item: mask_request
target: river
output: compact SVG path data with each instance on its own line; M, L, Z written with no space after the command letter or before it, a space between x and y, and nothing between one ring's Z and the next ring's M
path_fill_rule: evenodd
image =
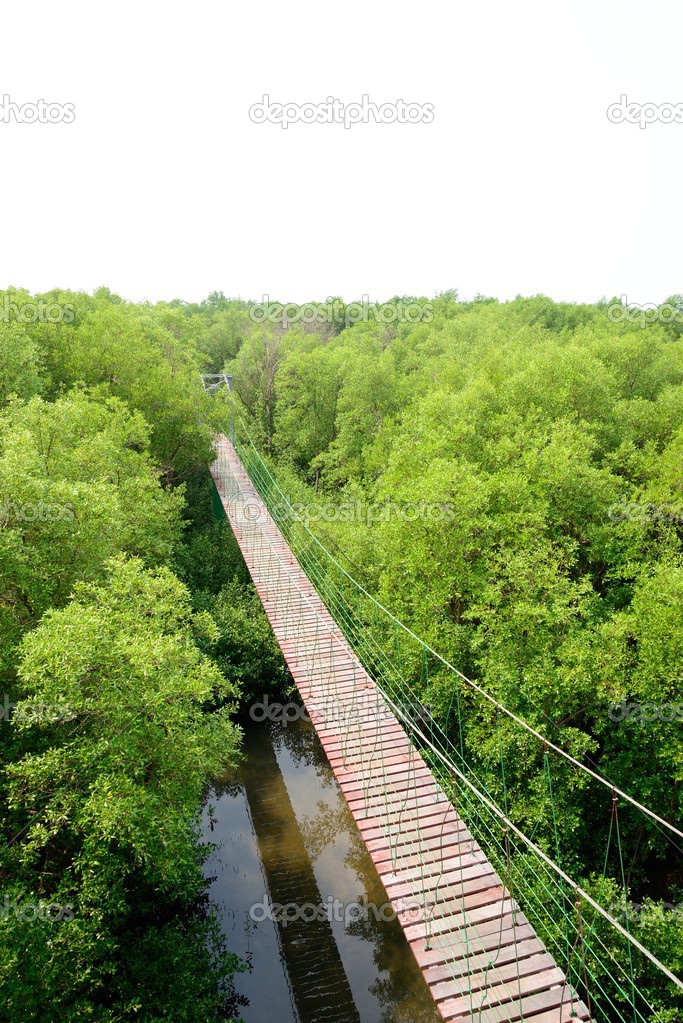
M215 782L208 795L203 817L204 839L217 845L204 864L210 896L219 913L229 948L251 964L248 972L236 976L236 989L249 1000L241 1015L246 1023L436 1023L441 1019L390 906L381 882L311 724L303 719L286 723L243 721L245 761L234 771Z

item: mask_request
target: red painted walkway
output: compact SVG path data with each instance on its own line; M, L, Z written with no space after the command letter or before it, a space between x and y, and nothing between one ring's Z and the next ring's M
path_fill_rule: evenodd
M444 1019L476 1023L512 1023L523 1019L541 1023L575 1023L590 1016L473 838L360 663L295 558L250 481L230 442L222 434L216 441L217 459L211 470L228 517L264 607L296 684L416 959Z

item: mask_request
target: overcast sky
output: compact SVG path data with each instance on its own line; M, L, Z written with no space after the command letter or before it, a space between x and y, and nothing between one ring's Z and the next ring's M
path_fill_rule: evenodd
M0 126L0 177L5 197L0 254L0 282L39 291L56 286L90 290L105 284L128 299L200 299L215 289L246 298L296 301L426 295L456 287L462 297L545 293L556 299L591 301L625 293L628 302L655 303L683 290L681 230L683 123L610 121L606 111L625 94L630 104L683 104L680 52L683 6L668 0L553 3L444 0L312 2L64 2L24 2L3 7L0 93L18 105L21 123L7 110ZM432 104L434 117L418 123L293 123L253 122L248 112L267 93L272 103L374 102ZM37 100L74 107L72 123L30 121Z

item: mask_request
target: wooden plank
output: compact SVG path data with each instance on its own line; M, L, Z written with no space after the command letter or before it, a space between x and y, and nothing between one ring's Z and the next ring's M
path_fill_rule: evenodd
M443 999L445 1003L445 1018L454 1018L472 1015L479 1019L485 1018L485 1011L501 1006L509 1019L509 1012L524 1012L518 1018L527 1018L536 1006L551 1007L560 1006L566 994L564 987L564 975L553 963L552 967L540 973L514 979L506 983L473 991L468 994L458 993L455 997L449 996ZM508 1010L503 1008L507 1002Z
M527 986L537 977L542 979L538 991L546 987L548 970L557 969L551 956L546 953L520 959L518 958L504 965L491 965L476 972L472 971L464 975L448 977L432 984L432 993L437 1000L455 999L460 995L465 996L476 995L475 1003L479 1006L493 1005L500 1001L511 1000L500 996L504 985L512 985L515 997L517 993L516 981L524 978ZM523 990L521 982L519 986Z
M458 959L451 958L445 963L423 967L423 973L430 986L460 977L473 978L486 969L500 971L501 977L503 969L509 966L514 968L529 961L544 960L547 954L538 939L530 939L514 941L491 952L479 952L470 947L469 954Z

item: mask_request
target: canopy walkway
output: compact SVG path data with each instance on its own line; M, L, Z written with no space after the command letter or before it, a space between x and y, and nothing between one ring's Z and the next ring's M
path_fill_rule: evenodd
M491 778L473 778L465 747L428 713L430 685L448 666L361 589L301 523L248 438L236 444L219 434L212 473L218 495L292 675L424 977L443 1019L487 1023L600 1021L642 1023L657 1016L638 990L636 973L640 962L661 971L665 981L683 990L683 984L618 921L512 822L505 806L505 759L501 748L502 791ZM552 776L548 766L553 744L529 728L545 746L542 755L552 800ZM451 700L461 718L461 681L478 688L456 672ZM418 673L423 683L418 693L406 686L405 675ZM614 812L619 797L639 805L607 784Z

